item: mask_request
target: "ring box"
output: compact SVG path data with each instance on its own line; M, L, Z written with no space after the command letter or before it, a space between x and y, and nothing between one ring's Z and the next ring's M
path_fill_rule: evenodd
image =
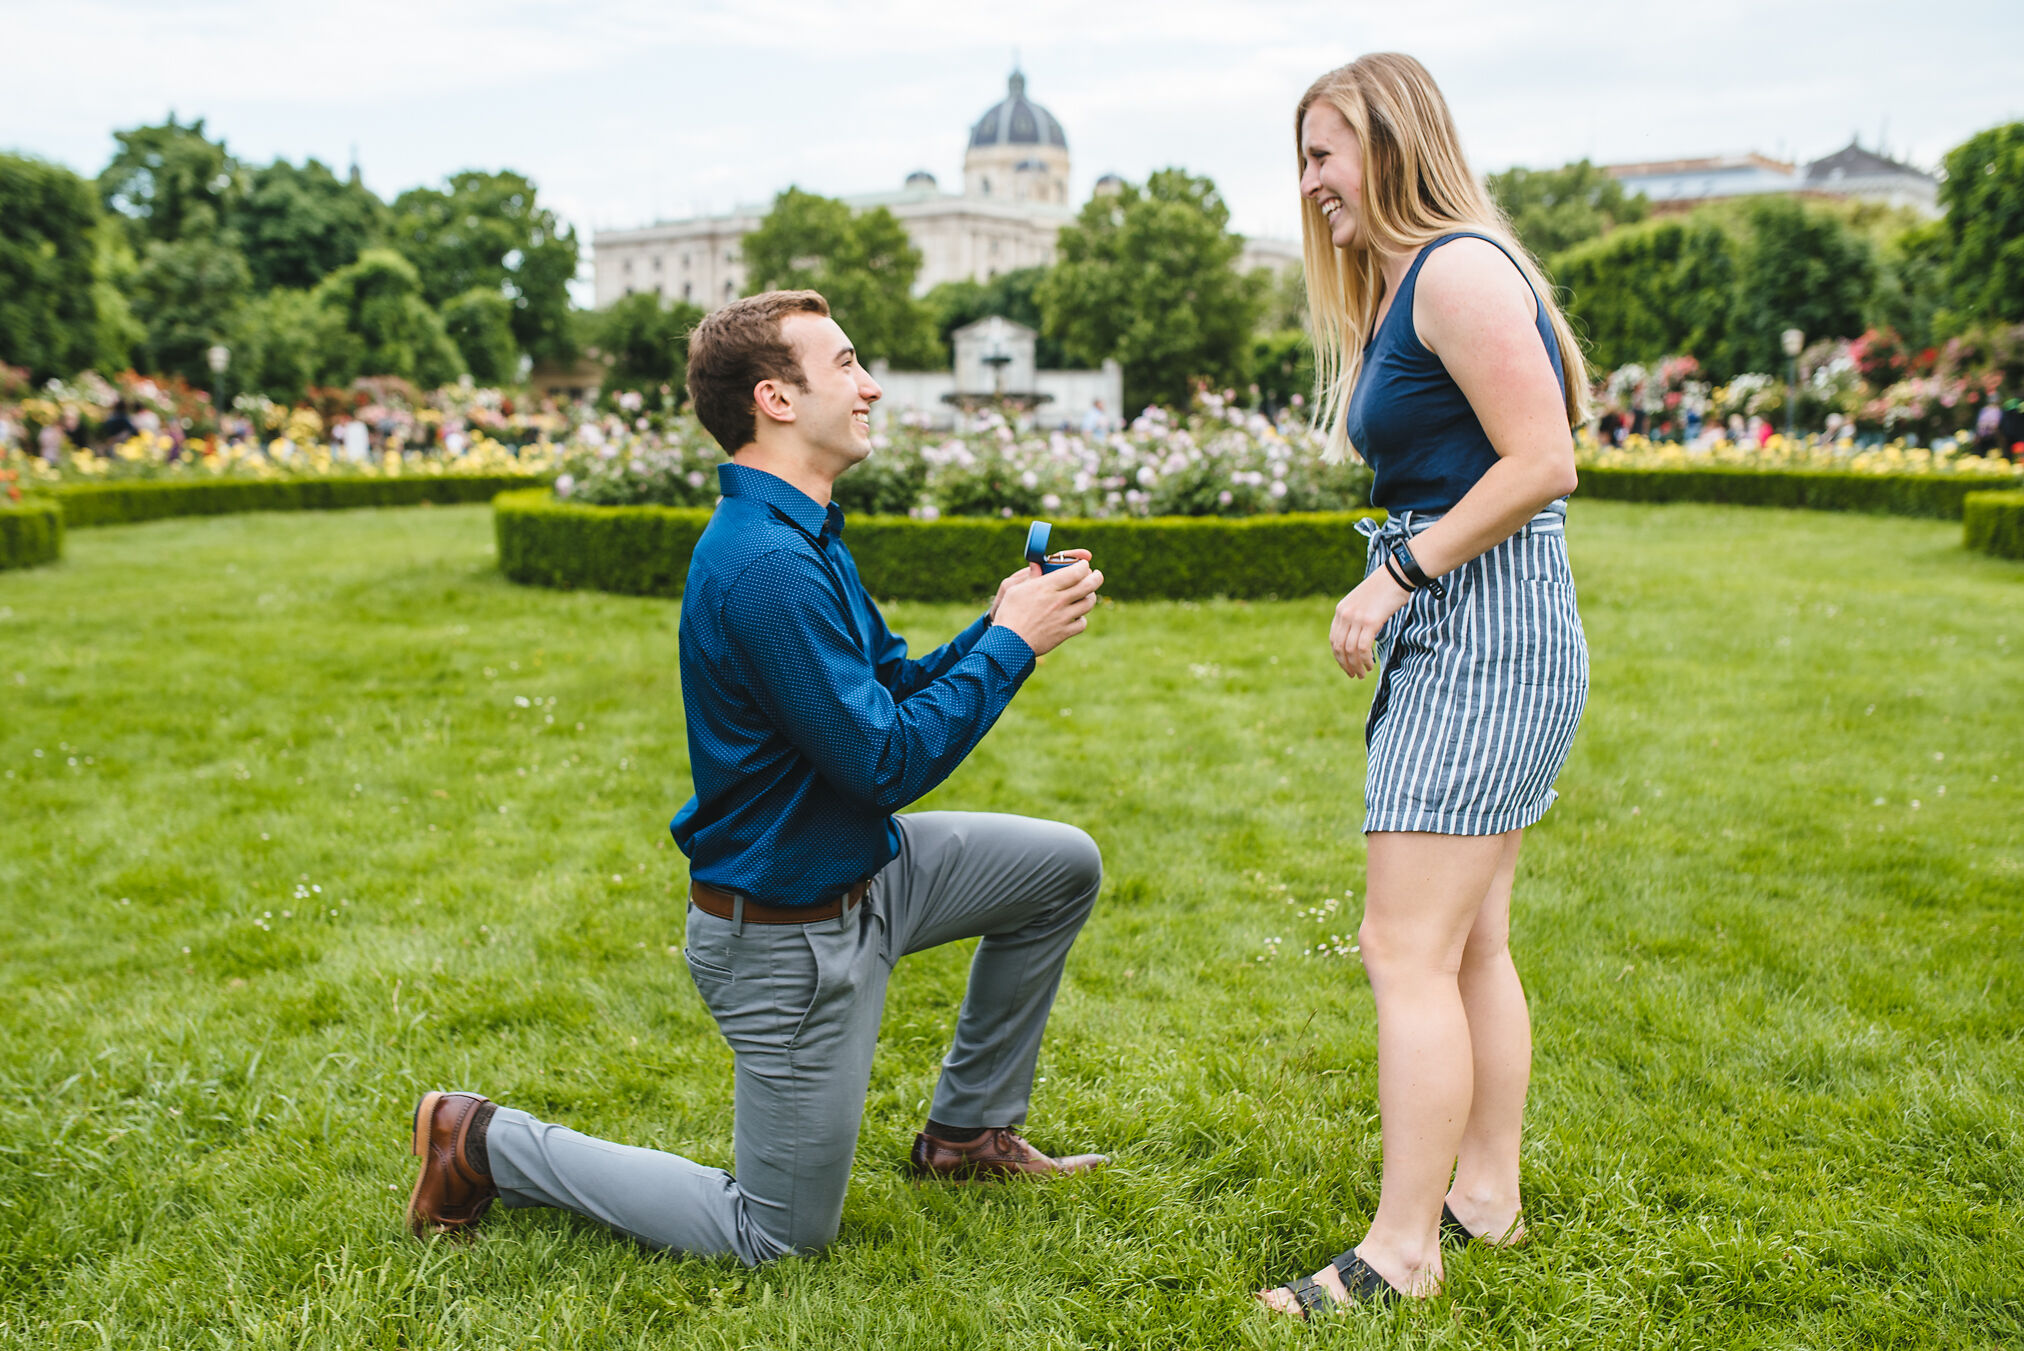
M1029 563L1038 564L1045 574L1068 567L1081 560L1062 554L1048 554L1048 545L1051 533L1051 526L1048 522L1035 520L1031 523L1026 541L1025 558Z

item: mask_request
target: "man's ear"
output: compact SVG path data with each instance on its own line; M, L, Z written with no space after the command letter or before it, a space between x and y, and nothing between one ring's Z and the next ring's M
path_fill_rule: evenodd
M755 409L758 414L775 422L790 423L796 420L796 413L787 382L770 379L759 382L754 388L753 394Z

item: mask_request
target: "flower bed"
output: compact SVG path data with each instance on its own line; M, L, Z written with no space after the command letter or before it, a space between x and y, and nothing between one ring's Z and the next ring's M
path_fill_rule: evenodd
M1266 598L1341 592L1362 576L1364 542L1354 522L1379 512L1273 514L1244 520L1187 518L1057 520L1054 538L1060 547L1088 547L1106 571L1105 593L1116 599ZM681 595L690 553L711 516L706 508L644 506L606 507L559 501L543 490L502 494L493 504L501 572L522 584L671 597ZM929 521L905 517L853 516L846 537L867 589L884 600L981 601L1020 563L1026 519L951 518Z
M1998 557L2024 560L2024 491L2010 492L1981 492L1970 494L1964 502L1964 532L1966 547Z
M1209 395L1191 415L1178 420L1155 408L1122 429L1101 435L1021 430L993 413L970 419L962 432L941 432L901 425L875 433L873 455L837 481L836 498L847 513L935 519L946 516L1117 518L1171 516L1241 516L1359 509L1368 504L1370 473L1361 463L1325 464L1320 439L1292 415L1275 421ZM682 415L645 434L625 429L615 436L596 424L577 429L562 460L557 494L588 505L709 506L717 497L716 469L724 454L693 419Z

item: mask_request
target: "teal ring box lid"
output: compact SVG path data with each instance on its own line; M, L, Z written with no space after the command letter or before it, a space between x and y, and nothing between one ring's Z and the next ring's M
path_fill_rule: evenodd
M1027 561L1041 566L1043 574L1074 565L1075 559L1052 559L1048 553L1048 545L1051 534L1051 526L1048 522L1035 520L1031 523L1026 541L1025 556Z

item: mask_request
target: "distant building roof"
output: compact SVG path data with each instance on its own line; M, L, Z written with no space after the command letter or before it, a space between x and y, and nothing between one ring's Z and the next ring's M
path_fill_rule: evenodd
M1858 141L1852 141L1848 147L1806 165L1804 177L1808 187L1827 187L1850 179L1901 178L1936 184L1934 176L1914 167L1861 147Z
M1758 154L1742 154L1603 166L1604 170L1631 192L1641 192L1656 205L1693 202L1707 199L1794 191L1802 184L1795 165Z
M1725 198L1792 193L1865 199L1914 208L1929 216L1936 213L1937 178L1852 142L1842 150L1802 166L1754 153L1608 165L1603 168L1629 192L1644 194L1659 212L1686 210L1700 202Z

